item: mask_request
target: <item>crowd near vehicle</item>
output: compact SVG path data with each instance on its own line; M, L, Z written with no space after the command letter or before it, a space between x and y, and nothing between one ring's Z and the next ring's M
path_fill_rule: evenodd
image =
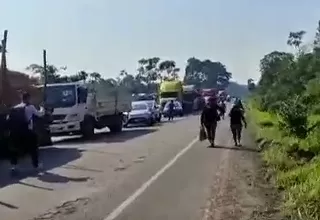
M155 123L157 119L156 118L155 112L151 109L146 101L135 101L133 102L132 103L132 107L130 112L128 112L128 118L126 124L123 126L127 127L131 124L145 124L149 126L151 126Z
M182 117L184 115L182 105L179 101L174 101L173 117L174 116L178 116ZM162 113L164 117L168 117L169 115L169 109L170 101L165 104L165 105Z
M91 137L94 133L94 129L101 129L106 127L110 128L110 132L121 132L123 125L123 113L131 110L132 95L124 87L116 86L111 86L103 81L98 82L86 83L80 82L72 83L48 84L45 91L46 99L46 105L52 109L52 122L50 125L50 131L53 136L56 136L72 134L81 134L85 137Z

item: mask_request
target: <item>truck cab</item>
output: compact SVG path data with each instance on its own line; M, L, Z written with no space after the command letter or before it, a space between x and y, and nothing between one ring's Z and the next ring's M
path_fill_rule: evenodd
M81 130L81 123L84 119L85 115L90 114L87 103L88 89L84 84L78 83L60 83L58 84L48 84L46 90L46 105L52 109L52 122L50 126L50 131L52 135L61 135L75 132L76 133ZM91 114L93 117L95 116Z
M122 132L124 113L131 110L132 94L124 88L119 86L111 86L104 81L98 82L84 83L80 82L72 83L48 84L46 90L46 105L52 109L52 122L50 126L50 131L52 135L81 134L86 137L91 137L94 133L94 129L101 129L107 127L109 128L110 132Z

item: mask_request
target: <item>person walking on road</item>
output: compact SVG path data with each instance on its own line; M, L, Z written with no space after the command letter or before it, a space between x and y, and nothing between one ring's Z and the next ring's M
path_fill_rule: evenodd
M224 101L221 101L221 105L220 105L223 111L221 114L223 121L224 119L224 118L226 111L226 105Z
M220 119L220 115L222 114L223 110L218 104L217 101L217 99L213 97L212 97L208 99L208 104L202 111L200 119L201 127L205 129L207 134L207 137L211 145L211 147L214 147L215 145L215 137L216 133L217 123Z
M11 109L8 119L9 132L11 149L10 158L10 162L12 166L11 170L13 174L16 172L18 161L19 152L23 151L31 156L32 162L33 167L37 169L41 167L39 166L38 153L38 138L36 133L34 130L34 126L33 121L34 117L41 117L43 114L36 109L35 106L30 104L30 98L31 98L29 93L23 93L22 98L22 102Z
M243 123L246 128L247 124L244 115L243 107L241 101L239 104L239 102L233 106L229 113L230 121L230 126L233 137L233 139L236 147L237 146L241 146L241 136L243 125Z
M173 100L171 100L169 104L169 113L168 118L169 122L171 120L173 120L174 116L174 109L175 105Z

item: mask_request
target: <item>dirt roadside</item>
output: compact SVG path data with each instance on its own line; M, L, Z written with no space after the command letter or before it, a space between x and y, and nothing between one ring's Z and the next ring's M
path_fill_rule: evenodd
M268 179L259 153L250 134L246 130L242 147L222 147L229 151L228 155L223 162L214 182L211 192L211 196L208 200L206 211L202 220L279 220L283 219L280 214L280 203L281 199L278 191L274 188L272 183Z

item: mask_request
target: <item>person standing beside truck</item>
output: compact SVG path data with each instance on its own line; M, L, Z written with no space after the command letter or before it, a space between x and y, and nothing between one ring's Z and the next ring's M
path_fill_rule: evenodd
M44 114L36 109L34 105L30 104L30 98L31 98L29 93L23 93L22 98L22 102L11 109L9 114L8 121L9 130L10 148L11 148L10 153L11 172L15 173L17 168L19 152L23 151L31 156L32 164L35 169L42 168L39 166L38 151L38 138L36 133L34 130L34 117L40 117Z

